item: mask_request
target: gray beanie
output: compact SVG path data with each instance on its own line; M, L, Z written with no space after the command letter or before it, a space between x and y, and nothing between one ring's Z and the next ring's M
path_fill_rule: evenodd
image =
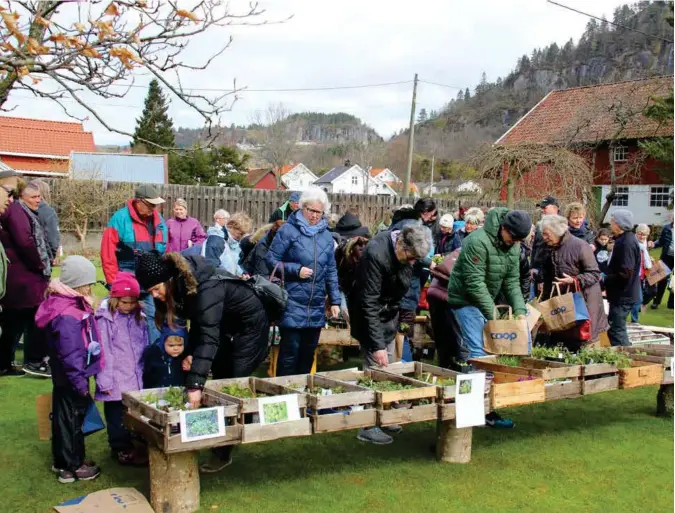
M89 260L82 256L78 255L73 255L68 257L62 262L61 267L60 282L73 289L84 286L96 283L96 268Z
M633 219L633 215L631 211L626 209L620 209L612 212L611 216L614 220L617 225L624 231L632 231L634 224Z

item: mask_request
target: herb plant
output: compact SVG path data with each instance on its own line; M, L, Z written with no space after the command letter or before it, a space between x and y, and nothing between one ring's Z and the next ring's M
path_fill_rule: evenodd
M358 384L365 387L370 388L376 391L384 392L407 390L415 389L414 385L397 383L392 381L387 380L379 381L375 381L369 378L363 378L359 380Z
M221 389L221 392L238 398L243 398L250 399L260 397L264 397L268 394L260 393L256 393L249 387L243 387L237 384L234 384L225 386Z
M503 355L505 356L501 356L497 359L499 364L509 366L516 367L520 366L520 357L516 356L509 356Z

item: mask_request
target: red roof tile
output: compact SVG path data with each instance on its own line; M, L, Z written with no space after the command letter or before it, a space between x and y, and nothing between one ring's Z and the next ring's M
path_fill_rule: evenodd
M0 152L21 153L40 155L53 155L69 157L71 151L96 151L92 132L84 132L81 123L47 121L31 119L0 116Z
M641 114L650 103L653 96L665 96L673 86L673 75L662 77L552 91L498 140L497 144L508 145L526 143L561 144L580 143L594 143L606 140L621 139L633 139L673 135L673 122L664 125Z
M281 176L285 175L286 174L296 167L299 164L288 164L290 165L285 165L281 167L280 172Z
M371 176L374 177L375 177L383 171L384 171L384 168L371 168L370 171Z

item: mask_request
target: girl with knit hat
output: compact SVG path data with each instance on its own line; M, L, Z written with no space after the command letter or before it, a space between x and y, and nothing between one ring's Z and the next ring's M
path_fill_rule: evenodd
M149 342L147 321L139 303L140 287L134 275L130 273L120 272L116 276L111 288L110 297L104 300L96 313L96 318L101 334L101 341L106 359L106 365L96 377L96 400L104 402L104 413L107 426L108 442L114 459L123 465L147 465L147 457L134 449L131 435L123 425L124 407L122 403L122 393L141 390L143 386L143 355Z
M104 358L93 307L94 301L91 287L96 281L96 270L93 264L83 256L68 256L62 263L60 278L52 279L48 286L46 299L39 306L35 319L37 327L45 331L47 340L53 384L52 401L52 435L53 471L57 473L59 482L70 483L76 480L91 480L99 477L100 469L91 462L85 461L85 445L82 427L87 409L92 401L89 392L89 378L101 371Z

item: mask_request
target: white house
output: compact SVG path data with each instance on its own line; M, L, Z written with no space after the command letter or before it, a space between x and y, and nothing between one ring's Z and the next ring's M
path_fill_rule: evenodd
M673 190L673 185L625 185L617 187L616 195L608 211L605 222L609 222L609 218L614 211L620 209L627 209L634 213L634 220L636 224L642 223L650 225L663 225L669 221L669 215L668 206L672 198ZM610 185L603 185L599 187L601 191L600 205L604 204L605 198L610 190Z
M302 163L285 165L281 169L281 180L287 188L288 190L297 191L303 191L309 188L318 178L313 172Z
M376 178L383 182L388 183L400 183L401 181L390 169L386 168L370 168L370 175L374 178Z
M314 184L329 193L360 194L381 195L395 196L396 192L387 184L376 178L374 178L367 172L357 165L352 165L349 161L345 161L345 165L334 168L314 182Z

